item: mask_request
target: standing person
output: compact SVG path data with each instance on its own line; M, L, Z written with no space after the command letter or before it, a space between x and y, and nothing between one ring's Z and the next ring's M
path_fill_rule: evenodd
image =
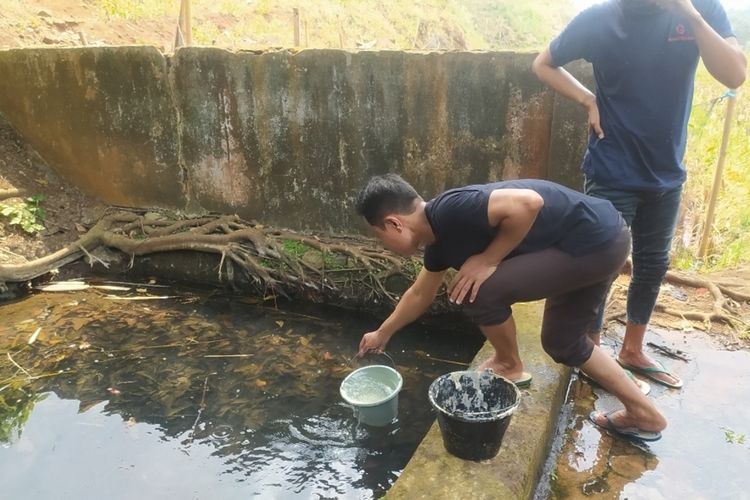
M424 246L424 266L413 284L402 296L391 315L374 331L365 334L360 342L359 355L382 350L397 331L423 314L435 298L448 267L458 270L449 287L449 301L462 305L463 311L474 321L495 349L495 354L478 369L490 368L518 384L531 382L518 352L512 304L546 298L541 335L543 348L557 362L579 367L619 399L626 408L607 414L596 412L590 417L595 423L623 436L655 441L666 426L666 420L613 359L603 353L588 335L611 281L623 264L629 251L630 235L622 218L610 202L591 197L548 181L538 180L515 180L451 189L426 203L409 184L394 173L372 178L359 194L357 209L386 248L402 256L414 255Z
M610 200L621 213L631 229L633 244L633 271L627 299L627 321L624 339L617 361L626 368L672 388L682 387L682 380L643 352L644 336L669 264L669 255L686 174L683 162L696 67L700 56L708 70L718 81L730 88L737 88L745 81L746 60L735 38L723 7L716 0L608 0L582 11L534 61L533 70L543 82L556 91L580 104L587 110L590 135L582 167L585 177L585 193ZM596 85L595 95L560 66L577 59L584 59L592 63ZM603 307L594 336L597 344L603 321Z

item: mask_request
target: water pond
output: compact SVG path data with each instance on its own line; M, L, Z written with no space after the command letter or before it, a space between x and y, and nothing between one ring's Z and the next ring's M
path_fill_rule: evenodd
M378 325L376 318L319 307L313 309L208 293L144 285L97 284L77 291L39 292L0 307L0 484L7 499L127 499L366 498L381 497L398 477L435 417L426 397L429 383L441 374L463 368L482 343L479 337L412 327L393 338L388 350L404 380L397 421L381 429L359 425L351 409L340 399L339 384L352 369L350 361L362 334Z

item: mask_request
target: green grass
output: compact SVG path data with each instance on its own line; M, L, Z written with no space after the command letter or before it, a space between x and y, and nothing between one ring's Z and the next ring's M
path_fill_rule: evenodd
M153 19L164 15L173 11L179 14L179 1L174 2L170 2L151 0L95 0L94 4L108 17L118 19L136 20L143 19Z
M430 49L453 48L456 39L464 39L469 49L522 49L542 47L558 32L573 13L570 0L559 2L544 0L523 3L515 0L467 0L422 0L417 2L402 0L383 0L376 2L349 0L318 0L310 4L293 0L192 0L194 44L223 46L235 48L255 48L259 46L293 46L292 12L295 7L299 9L302 27L301 41L304 46L306 23L309 46L320 48L339 48L343 39L344 47L353 48L360 42L379 40L374 48L413 49L418 26L422 23L427 29ZM177 20L181 3L177 0L93 0L94 5L108 18L134 21L162 19L166 16Z
M699 259L699 246L720 150L727 103L727 99L720 99L727 90L712 78L702 65L697 73L694 104L689 125L688 148L685 161L688 172L688 180L685 186L683 205L684 216L693 224L684 224L680 229L675 244L673 266L679 269L695 269L707 271L734 267L741 263L750 262L750 175L750 104L742 89L738 92L719 195L716 207L709 254L706 259Z

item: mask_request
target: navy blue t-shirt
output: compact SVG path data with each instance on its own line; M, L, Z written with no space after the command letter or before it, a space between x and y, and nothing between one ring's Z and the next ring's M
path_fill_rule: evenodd
M529 189L537 192L544 199L544 204L527 235L508 257L555 247L572 255L583 255L608 242L618 235L624 223L619 213L609 201L588 196L558 184L543 180L526 179L505 181L481 185L473 185L446 191L426 203L425 212L437 241L425 247L424 264L426 270L436 272L450 268L459 269L468 258L484 251L498 233L499 228L490 226L488 214L489 195L496 189Z
M584 173L598 184L628 190L662 191L678 187L684 182L686 175L682 161L685 153L687 129L699 52L694 35L687 20L653 5L625 0L610 0L582 11L549 46L554 65L560 66L579 58L592 63L596 84L596 94L601 126L606 138L601 140L594 134L590 135L583 166ZM693 4L707 22L723 38L734 36L727 15L718 0L693 0Z

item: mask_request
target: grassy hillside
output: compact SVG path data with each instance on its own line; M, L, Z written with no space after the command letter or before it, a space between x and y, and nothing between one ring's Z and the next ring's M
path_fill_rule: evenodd
M292 10L299 7L303 25L302 44L313 47L353 47L359 44L374 44L374 48L411 49L513 49L542 47L561 28L574 12L571 0L540 0L525 3L514 0L419 0L415 1L383 0L376 2L357 0L316 0L313 4L293 0L193 0L194 26L194 39L197 44L249 48L257 46L290 46L293 40ZM140 20L171 16L176 19L179 8L179 1L166 2L154 0L93 0L103 14L114 19Z

